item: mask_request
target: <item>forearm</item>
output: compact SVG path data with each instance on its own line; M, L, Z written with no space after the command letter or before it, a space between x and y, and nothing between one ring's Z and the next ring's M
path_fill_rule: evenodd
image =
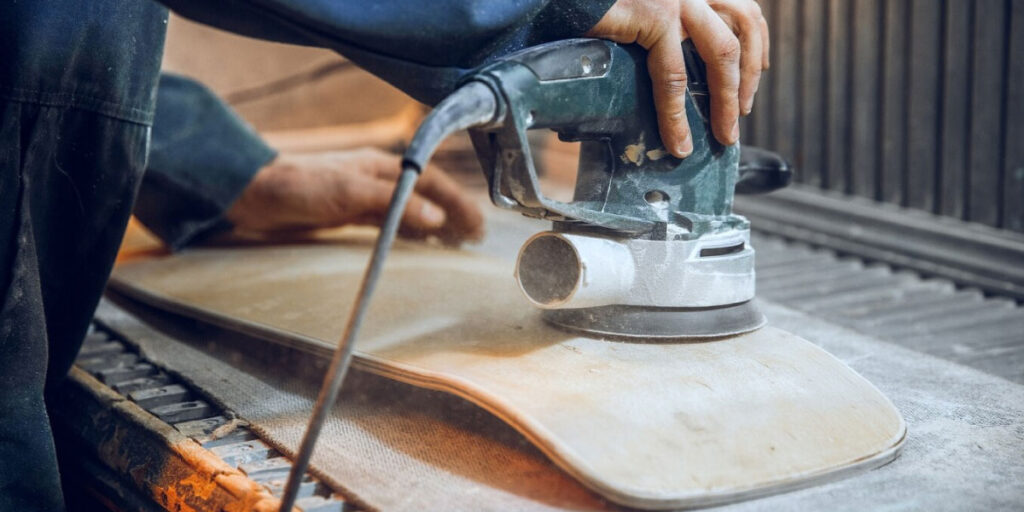
M371 3L348 0L229 0L213 3L196 0L160 0L177 12L198 21L246 35L291 43L320 46L334 49L362 67L388 81L420 101L435 103L448 94L467 71L487 62L491 58L544 42L581 36L594 25L614 2L610 0L528 0L516 2L495 2L491 0L438 0L430 2L410 2L402 0L382 0Z
M229 227L224 215L260 169L275 157L276 153L263 142L256 133L205 87L184 77L162 74L160 82L148 164L140 189L134 212L143 223L173 249L178 249L210 233Z

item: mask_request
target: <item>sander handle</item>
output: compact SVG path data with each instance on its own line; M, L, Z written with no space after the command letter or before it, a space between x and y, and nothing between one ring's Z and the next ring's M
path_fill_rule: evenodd
M779 154L761 148L750 146L743 146L740 153L739 170L739 176L736 186L736 193L746 195L767 193L788 186L792 180L794 171L790 163Z

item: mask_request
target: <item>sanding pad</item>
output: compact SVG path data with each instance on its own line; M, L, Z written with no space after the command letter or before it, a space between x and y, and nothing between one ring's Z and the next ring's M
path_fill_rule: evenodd
M696 340L733 336L750 332L766 325L767 320L756 305L754 300L741 303L717 307L697 308L661 308L617 305L589 308L546 310L543 314L544 319L555 326L590 336L617 339L666 342Z

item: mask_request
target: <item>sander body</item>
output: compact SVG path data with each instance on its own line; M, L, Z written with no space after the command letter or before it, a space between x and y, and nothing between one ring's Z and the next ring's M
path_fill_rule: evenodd
M521 248L516 267L516 279L528 300L545 311L545 319L558 326L601 336L651 339L702 338L739 334L761 327L766 321L754 303L754 251L749 242L749 221L731 211L739 174L740 148L718 144L710 130L710 105L704 65L689 41L683 46L688 78L686 108L695 151L685 159L674 158L662 145L644 49L595 39L576 39L541 45L512 55L479 70L468 81L484 83L497 100L493 121L469 130L488 182L493 204L552 222L552 230L535 235ZM527 134L531 129L551 129L564 141L581 143L573 201L557 201L542 193Z

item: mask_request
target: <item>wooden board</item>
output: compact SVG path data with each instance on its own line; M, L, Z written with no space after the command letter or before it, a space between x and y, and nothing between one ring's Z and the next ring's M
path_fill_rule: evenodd
M816 345L770 326L747 335L701 343L623 343L580 337L547 326L517 292L509 263L466 253L399 244L388 263L357 349L355 365L410 384L451 392L481 406L519 430L557 464L587 486L615 502L642 508L669 508L723 503L809 485L893 460L905 436L905 422L891 403L868 382ZM159 259L121 264L111 282L118 290L156 305L326 355L339 336L369 253L368 238L298 246L203 249Z

